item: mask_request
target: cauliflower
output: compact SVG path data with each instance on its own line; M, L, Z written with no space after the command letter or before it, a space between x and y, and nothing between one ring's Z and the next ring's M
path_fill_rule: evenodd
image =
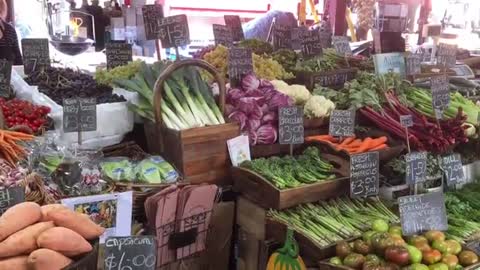
M304 113L306 117L310 119L313 118L317 118L328 117L335 108L335 104L330 100L325 98L324 96L314 95L305 103L304 109Z
M296 105L300 105L302 106L310 99L311 95L310 91L304 86L302 85L289 85L285 82L280 80L273 80L271 82L275 89L280 92L291 97Z

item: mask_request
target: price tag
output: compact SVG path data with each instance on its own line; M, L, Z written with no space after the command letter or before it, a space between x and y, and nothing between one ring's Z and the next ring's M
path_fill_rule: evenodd
M401 114L400 119L401 126L406 127L404 128L412 127L414 123L413 122L412 116L410 115L402 115Z
M28 75L34 71L42 69L50 66L49 46L48 39L22 39L21 41L23 57L24 67L24 72Z
M412 55L408 55L405 59L406 63L406 74L409 76L413 76L421 73L421 56L416 54L410 54Z
M14 187L10 188L0 189L0 217L7 210L11 207L15 205L25 201L25 197L24 188L22 187Z
M95 131L97 128L96 101L96 98L74 98L70 99L63 99L63 128L65 133L74 132L80 132Z
M188 22L186 15L183 14L179 15L171 16L160 19L160 37L161 43L163 48L168 48L185 46L189 44L190 40Z
M240 18L238 15L224 15L224 20L226 25L232 32L233 40L236 42L244 40L244 34Z
M0 59L0 96L5 97L9 97L11 93L10 85L11 79L12 67L12 63L6 60L2 59Z
M323 55L323 51L322 46L320 40L320 36L318 32L319 31L309 31L304 36L302 42L302 55L306 58L310 57L321 56Z
M226 26L225 25L213 24L213 31L215 43L215 45L222 45L227 47L231 47L233 44L233 37L231 29L230 29Z
M364 153L350 156L350 196L353 198L363 198L378 195L379 189L379 152L368 152Z
M446 44L444 43L440 43L438 48L437 55L437 64L440 65L447 67L451 67L455 66L456 62L456 57L457 45Z
M251 49L243 48L233 48L233 47L229 49L228 65L230 84L234 87L240 84L243 75L248 73L253 72L253 66L252 53Z
M395 73L400 74L401 77L405 77L405 61L404 57L402 53L384 53L382 54L375 54L373 57L374 61L375 71L377 75L381 75L391 73Z
M144 5L142 8L142 13L144 22L144 26L145 30L146 40L155 40L160 38L160 20L164 17L163 13L163 9L161 5L157 5L153 4L155 5Z
M110 237L105 240L105 253L104 266L105 270L118 270L116 269L125 270L156 270L156 239L152 236L130 236L126 237Z
M463 169L463 165L462 163L460 154L453 154L446 156L442 157L442 169L444 170L446 177L447 182L447 186L452 186L466 182L466 181Z
M400 197L398 200L399 209L401 220L402 231L404 235L409 235L420 234L425 231L434 230L444 231L448 229L447 217L446 214L444 194L439 192Z
M332 47L332 34L331 30L327 29L319 29L319 33L320 39L321 44L324 49Z
M110 43L106 44L106 53L107 65L107 69L112 69L118 66L128 65L127 64L132 61L133 56L132 55L132 45L127 43L121 43L113 42L115 43Z
M276 50L285 49L291 49L292 45L291 32L291 28L277 23L275 23L273 29L272 28L273 47L276 52Z
M336 53L342 56L351 55L352 53L348 37L342 36L333 36L332 41L333 41L333 45L336 51Z
M426 181L427 156L427 152L413 152L405 155L406 167L406 183L411 185L424 182Z
M251 159L249 141L249 137L245 135L241 135L239 136L229 140L227 140L227 144L231 161L233 166L238 166L243 162Z
M291 33L292 47L293 50L301 50L302 48L302 41L304 37L308 31L306 27L302 26L298 27L296 27L291 29Z
M347 82L355 78L356 74L356 70L334 70L336 71L328 72L323 72L318 74L314 74L312 77L313 87L317 84L318 84L324 87L335 87L342 86Z
M351 110L334 110L330 116L329 129L329 135L336 137L345 137L354 136L355 116L355 111Z
M431 77L432 104L433 108L442 111L449 107L450 100L449 83L446 75L439 75L441 76L437 76ZM438 116L437 119L439 119Z
M279 144L302 144L304 141L304 132L303 117L304 115L302 107L292 106L286 107L279 107Z

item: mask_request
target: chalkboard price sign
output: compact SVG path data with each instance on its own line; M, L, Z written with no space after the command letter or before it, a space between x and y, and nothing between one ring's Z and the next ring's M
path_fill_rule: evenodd
M132 61L132 45L127 43L109 43L105 45L107 46L106 47L107 69L112 69L118 66L128 65L127 64Z
M22 187L12 187L14 188L10 188L0 189L0 217L7 210L11 207L17 204L25 201L25 197L24 188Z
M96 98L74 98L72 99L64 99L63 104L63 128L65 133L74 132L81 132L94 131L97 129Z
M10 93L11 93L10 89L10 85L12 69L12 63L9 61L2 59L0 59L0 96L5 97L9 97Z
M244 40L244 34L240 18L238 15L224 15L224 20L226 25L232 32L233 40L236 42Z
M329 28L327 29L320 29L319 32L320 40L321 44L324 49L332 47L332 33L330 29Z
M302 42L302 54L305 58L319 56L323 55L323 51L322 46L320 40L320 36L318 32L318 31L313 30L315 31L310 31L305 35L304 36Z
M182 14L183 15L178 15L166 17L161 19L159 27L160 29L160 37L161 43L163 48L168 48L185 46L189 44L190 40L188 22L186 15Z
M355 78L356 72L355 70L350 69L346 69L344 70L337 70L330 72L324 72L312 75L313 86L314 85L318 84L324 87L330 87L343 86L345 82L347 82Z
M130 236L126 237L110 237L105 240L105 253L104 266L105 270L152 270L156 269L156 239L152 236Z
M414 184L421 183L426 181L427 156L427 152L412 152L405 155L406 167L406 183L410 184Z
M303 117L304 115L302 107L292 106L286 107L279 107L279 144L302 144L304 141L304 132Z
M274 26L272 30L273 43L273 47L276 52L276 50L285 49L291 49L292 45L292 39L291 30L289 27L279 24L274 24Z
M401 115L400 118L400 122L402 126L406 128L414 126L413 125L413 120L411 115Z
M456 57L457 45L450 44L440 43L438 48L437 55L437 64L440 65L447 67L451 67L455 66L456 62Z
M235 48L233 47L229 49L229 53L228 66L230 83L232 86L236 86L240 84L243 75L253 72L253 67L252 52L250 49L242 48Z
M350 156L350 196L353 198L361 198L378 195L379 189L379 152L368 152L364 153Z
M355 115L355 111L351 110L334 110L330 116L329 129L329 135L336 137L345 137L354 136Z
M434 109L441 110L443 111L444 109L448 108L450 101L449 84L448 79L446 75L442 75L440 76L435 76L431 78L431 83L432 101L432 105Z
M142 8L142 12L143 16L146 39L147 40L155 40L160 38L160 21L163 17L163 10L161 5L157 5L153 4L155 5L144 5Z
M299 26L301 27L296 27L291 29L291 33L292 47L293 50L301 50L302 48L302 42L304 37L308 32L307 28L303 26Z
M445 173L447 182L447 185L450 186L462 183L466 181L463 169L463 167L460 154L453 154L446 156L442 157L442 167Z
M333 36L332 40L333 44L334 47L337 53L338 54L342 56L349 55L353 54L350 46L348 37L342 36Z
M231 29L230 29L226 26L225 25L213 24L213 31L215 43L215 45L222 45L227 47L231 47L233 44L233 37Z
M445 205L445 201L444 194L440 192L435 192L419 195L405 196L398 198L398 202L401 221L402 231L404 235L410 235L419 234L426 231L433 230L446 231L448 227Z
M416 54L411 54L406 57L406 74L409 76L413 76L421 73L421 56Z
M36 70L40 70L50 66L49 46L48 39L22 39L21 43L22 47L24 67L25 74L27 75Z

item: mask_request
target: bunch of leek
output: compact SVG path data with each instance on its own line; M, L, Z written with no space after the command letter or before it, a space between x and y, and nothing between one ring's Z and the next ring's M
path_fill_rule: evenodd
M178 130L221 124L225 123L223 116L219 109L207 84L202 80L198 71L192 67L186 67L173 73L164 83L164 91L161 104L162 120L168 128ZM129 104L130 109L142 117L154 121L153 99L154 95L153 91L156 79L168 64L164 62L158 62L152 65L141 64L140 70L131 80L124 80L118 79L114 80L114 84L125 89L139 94L139 102L135 104Z

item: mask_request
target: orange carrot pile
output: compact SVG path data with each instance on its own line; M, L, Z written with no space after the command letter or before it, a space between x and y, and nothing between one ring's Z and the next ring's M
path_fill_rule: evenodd
M20 160L24 158L26 154L26 152L22 146L18 144L18 142L25 141L32 141L35 136L19 132L4 130L0 130L0 154L6 161L12 165L14 165Z
M329 135L318 135L316 136L311 136L304 139L307 141L316 141L325 142L333 146L337 150L344 150L350 154L354 154L367 152L372 151L378 151L384 149L388 147L387 142L387 137L383 136L378 138L365 137L367 138L362 139L354 137L348 137L340 140Z

